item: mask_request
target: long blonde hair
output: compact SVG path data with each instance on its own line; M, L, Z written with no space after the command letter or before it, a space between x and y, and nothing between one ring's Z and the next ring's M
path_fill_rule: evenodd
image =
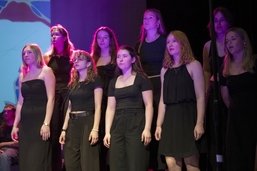
M233 32L237 34L240 37L244 44L244 53L242 67L245 71L252 72L253 72L253 68L255 63L256 58L255 57L253 54L252 46L248 35L246 31L243 29L238 27L234 27L232 28L231 28L226 32L225 37L226 37L229 32ZM227 43L225 38L225 50L226 53L224 61L223 75L226 76L230 75L229 70L231 63L232 60L233 62L233 56L229 51L226 46Z
M28 47L31 49L36 59L37 63L37 68L43 68L43 67L45 64L43 58L42 52L39 46L40 45L38 45L34 43L30 43L32 44L27 44L23 47L22 52L22 61L23 63L21 67L21 72L23 75L24 76L28 73L29 69L28 65L25 63L24 58L24 49Z

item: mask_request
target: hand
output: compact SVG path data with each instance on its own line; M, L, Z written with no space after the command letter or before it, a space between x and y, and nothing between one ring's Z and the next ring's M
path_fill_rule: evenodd
M60 136L59 139L59 143L61 144L65 144L66 132L67 131L62 131Z
M161 126L157 126L156 128L155 135L156 140L158 140L158 142L161 138L162 129Z
M41 127L40 134L42 136L42 140L46 141L47 140L50 138L50 127L46 125L42 125Z
M97 143L98 141L98 131L94 130L93 129L90 133L89 137L90 145L93 145Z
M199 140L204 133L204 131L203 124L196 124L195 128L194 129L194 136L195 140Z
M108 148L110 148L110 143L111 135L108 133L106 133L104 139L103 138L104 145Z
M18 142L19 136L18 137L19 128L15 127L13 127L11 134L11 136L12 140Z
M150 130L148 130L144 129L142 133L141 139L142 143L143 141L145 146L149 144L151 141L151 134Z

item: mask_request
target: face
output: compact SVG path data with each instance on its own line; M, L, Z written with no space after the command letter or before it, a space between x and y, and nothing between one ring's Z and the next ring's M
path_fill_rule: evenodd
M4 114L3 112L4 120L7 122L13 122L15 118L15 111L11 109L13 108L8 108L8 107L4 109Z
M105 48L109 48L110 42L110 37L108 33L109 32L103 31L105 30L100 30L97 34L97 42L99 46L101 49Z
M217 12L214 17L214 23L215 31L217 34L222 33L224 34L228 29L229 28L229 24L226 19L221 12Z
M26 65L32 65L37 63L35 55L32 49L28 46L25 48L24 49L22 53L23 58L23 62L24 61Z
M81 56L78 56L73 59L74 67L77 71L81 71L84 70L90 66L90 63L85 56L79 55Z
M124 72L132 68L132 65L135 61L135 57L132 57L126 49L120 49L120 51L119 49L117 53L117 57L116 61L119 68Z
M175 56L179 56L181 47L180 44L171 33L167 38L166 43L166 47L170 55Z
M51 40L52 44L56 47L59 47L62 46L60 47L64 46L64 42L66 41L66 38L60 33L58 29L53 29L51 33Z
M233 55L242 51L243 51L244 47L244 42L240 36L235 32L231 32L233 31L229 32L228 32L226 36L225 41L226 47L231 54Z
M148 30L153 29L158 29L159 25L160 25L159 21L156 16L155 13L148 11L144 13L143 21L143 25L144 29Z

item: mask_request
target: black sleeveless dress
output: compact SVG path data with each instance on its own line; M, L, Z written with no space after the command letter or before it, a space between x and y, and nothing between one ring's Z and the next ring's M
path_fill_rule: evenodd
M46 88L43 80L36 79L28 81L22 83L21 90L22 95L24 99L21 111L21 118L19 128L20 126L19 133L19 161L20 171L51 171L51 153L49 141L43 141L40 135L40 130L45 118L46 110L47 99Z
M198 151L196 143L193 132L196 122L197 115L196 100L194 86L193 81L187 70L186 65L181 66L176 68L168 69L164 75L163 94L163 99L166 106L164 121L162 128L162 134L161 139L159 143L159 153L165 156L170 156L178 158L182 158L192 156L190 155L198 154Z

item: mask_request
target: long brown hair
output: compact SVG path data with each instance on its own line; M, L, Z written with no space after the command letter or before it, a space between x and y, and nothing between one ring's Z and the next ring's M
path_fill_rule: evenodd
M65 42L64 43L64 50L63 55L69 57L71 57L72 53L73 49L74 51L74 46L72 42L70 40L69 33L66 28L65 28L60 24L59 24L52 26L50 29L50 31L51 35L53 31L58 30L62 36L66 38ZM46 54L46 56L52 57L50 56L55 55L57 54L56 49L55 49L53 44L51 44L51 46L49 50Z
M106 26L102 26L97 29L94 34L93 39L91 46L91 52L92 56L96 62L96 64L101 55L101 50L97 42L97 36L99 32L100 31L104 31L108 33L110 41L110 46L109 51L111 58L111 63L114 64L115 62L115 57L117 52L118 46L118 42L115 33L114 34L113 30Z

